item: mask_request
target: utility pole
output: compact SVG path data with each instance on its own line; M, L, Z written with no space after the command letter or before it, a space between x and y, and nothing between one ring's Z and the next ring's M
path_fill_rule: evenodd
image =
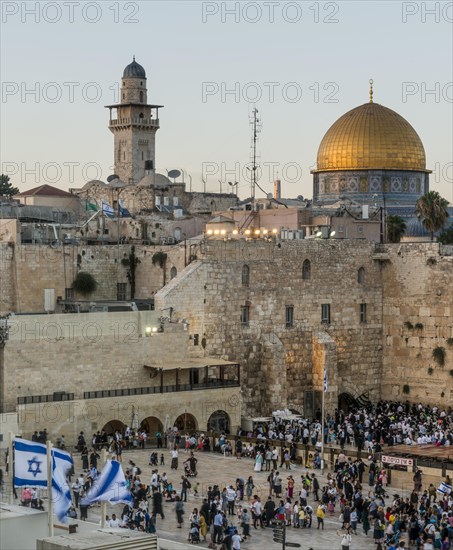
M257 168L258 168L256 163L257 159L257 146L258 134L261 130L261 126L260 119L258 119L258 109L254 108L253 107L250 124L252 125L252 153L251 155L252 165L251 195L252 211L255 200L256 176Z

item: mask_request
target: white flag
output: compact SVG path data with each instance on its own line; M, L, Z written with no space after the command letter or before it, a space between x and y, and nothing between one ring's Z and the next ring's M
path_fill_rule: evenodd
M14 440L14 486L17 487L25 486L30 487L47 487L47 472L46 445L29 441L16 437Z
M86 497L81 500L81 505L88 505L100 501L104 502L117 503L121 502L128 503L132 502L132 498L129 490L126 484L124 473L119 462L115 461L107 461L99 478L93 484Z
M438 487L437 492L442 494L445 495L450 495L450 494L452 491L452 486L444 482L441 482L440 486Z
M59 520L63 522L67 518L67 513L72 503L72 500L69 485L67 478L67 474L73 464L73 461L70 453L56 449L52 449L52 496L54 508L54 511Z

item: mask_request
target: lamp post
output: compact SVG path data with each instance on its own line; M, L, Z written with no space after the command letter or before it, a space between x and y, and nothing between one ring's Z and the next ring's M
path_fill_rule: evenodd
M5 404L4 406L5 398L4 375L4 350L5 344L8 339L9 328L8 325L8 316L0 316L0 413L5 413Z
M112 207L113 205L113 191L116 190L116 199L117 205L116 203L117 219L117 285L119 282L120 258L120 205L119 201L121 192L126 188L125 184L119 180L115 180L115 182L110 184L110 188L112 193Z

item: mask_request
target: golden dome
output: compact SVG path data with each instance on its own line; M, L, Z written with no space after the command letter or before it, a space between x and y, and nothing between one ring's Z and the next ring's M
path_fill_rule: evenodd
M355 108L343 115L332 125L323 138L318 150L316 171L359 170L376 169L426 171L426 161L424 148L422 142L413 127L402 117L394 111L371 101Z

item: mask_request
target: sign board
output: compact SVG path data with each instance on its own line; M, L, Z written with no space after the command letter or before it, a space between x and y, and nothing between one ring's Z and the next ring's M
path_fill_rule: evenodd
M383 455L381 459L383 463L394 465L407 466L412 467L413 465L413 459L408 458L398 457Z

